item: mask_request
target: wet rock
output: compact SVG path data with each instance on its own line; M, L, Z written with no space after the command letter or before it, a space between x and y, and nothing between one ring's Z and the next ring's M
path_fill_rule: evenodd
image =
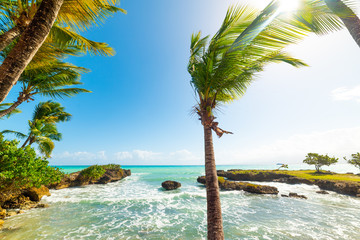
M355 196L360 198L360 194L358 194Z
M321 194L328 194L330 193L324 190L319 190L321 191L316 191L316 193Z
M17 212L14 210L9 210L11 211L7 211L6 215L7 217L11 217L17 215Z
M278 194L278 189L275 187L264 185L259 185L243 182L231 181L227 180L222 177L217 178L219 182L219 186L221 190L241 190L252 193L261 194ZM198 183L206 184L206 181L205 176L202 176L197 179Z
M49 204L41 203L40 203L36 205L36 208L48 208L49 206Z
M4 219L6 216L6 209L2 209L0 206L0 219Z
M281 197L289 197L289 196L285 194L281 194Z
M17 214L21 214L25 212L23 210L19 210L18 209Z
M181 183L175 181L171 181L169 180L167 181L161 183L163 184L161 184L164 189L169 190L173 190L181 187Z
M39 188L32 187L24 191L23 195L26 196L27 196L33 201L40 201L43 196L49 196L51 195L48 188L44 186L42 186Z
M303 195L299 195L296 193L289 193L289 197L296 198L307 199L307 197Z
M354 196L358 196L356 195L360 194L360 183L354 182L340 181L320 180L315 180L315 184L321 188L321 189L326 190L334 191L338 193L343 194Z

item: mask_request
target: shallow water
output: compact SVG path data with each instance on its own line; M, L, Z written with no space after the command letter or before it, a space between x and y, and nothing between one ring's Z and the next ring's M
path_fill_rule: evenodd
M172 167L157 167L129 167L132 171L132 175L118 182L102 185L96 185L51 191L52 196L43 198L43 202L49 203L51 207L44 209L33 209L9 219L4 224L5 229L0 234L0 239L104 239L206 239L206 207L205 188L196 182L196 177L205 173L203 167L192 166ZM331 193L327 195L315 194L319 187L300 184L296 185L289 185L281 183L260 183L278 187L280 192L279 196L264 195L256 195L238 191L221 193L225 235L226 239L356 239L360 239L360 200L352 197ZM161 189L161 182L170 179L182 182L182 187L174 191L166 192ZM307 195L308 200L285 198L279 197L290 192ZM218 169L241 168L241 166L226 166ZM78 170L74 167L71 171Z

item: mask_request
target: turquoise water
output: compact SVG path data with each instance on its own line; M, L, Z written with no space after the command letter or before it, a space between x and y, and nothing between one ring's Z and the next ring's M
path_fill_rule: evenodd
M51 197L44 197L42 201L50 204L50 208L42 209L33 209L5 221L4 228L0 233L0 239L116 239L206 239L206 205L205 188L196 182L196 177L204 174L204 167L200 166L122 166L132 170L132 175L120 181L104 185L95 185L59 190L51 190ZM290 185L279 183L261 183L278 187L280 192L278 196L248 194L241 191L221 192L225 237L229 239L331 239L360 239L360 200L352 197L331 193L327 195L316 194L317 187L300 184L296 185ZM174 180L182 182L182 187L178 190L166 192L161 189L161 182L166 180ZM293 199L280 197L280 193L285 195L291 191L306 195L308 200ZM218 166L218 169L243 168L263 168L274 169L274 166ZM69 172L80 170L86 166L63 166L64 171ZM304 166L290 166L297 169Z

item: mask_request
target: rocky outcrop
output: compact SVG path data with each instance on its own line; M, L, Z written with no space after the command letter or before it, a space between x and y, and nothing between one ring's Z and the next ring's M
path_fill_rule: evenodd
M49 196L51 195L48 188L44 186L42 186L39 188L32 187L30 188L25 190L23 193L24 196L29 197L30 200L32 201L36 201L36 202L40 201L43 196Z
M314 184L315 184L324 190L328 190L333 191L338 193L347 195L356 196L359 194L360 194L360 183L343 181L338 181L320 180L314 180Z
M219 170L218 172L218 176L226 177L228 180L242 181L279 182L291 184L300 184L317 185L320 189L333 191L342 194L358 197L360 197L360 182L343 181L331 180L312 180L296 177L288 174L280 173L274 171L270 171L252 170L246 171L238 169L232 169L227 171Z
M50 185L49 188L54 189L61 189L71 187L82 186L92 184L105 184L111 182L118 181L126 177L131 175L131 171L130 170L120 169L106 169L105 174L104 172L103 176L96 180L89 180L89 179L82 176L81 171L75 172L70 174L66 174L62 180L58 183Z
M161 184L164 189L168 190L172 190L177 189L181 187L181 183L175 181L171 181L170 180L166 181L161 183L163 184Z
M258 185L244 182L240 182L230 181L225 179L221 177L219 177L219 186L221 190L241 190L252 193L261 194L278 194L279 190L275 187L264 185ZM197 179L198 182L206 185L206 181L205 176L202 176Z
M330 193L324 190L319 190L321 191L316 191L316 193L321 194L328 194Z

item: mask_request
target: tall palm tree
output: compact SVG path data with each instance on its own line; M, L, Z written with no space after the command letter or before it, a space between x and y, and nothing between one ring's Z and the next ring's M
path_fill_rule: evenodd
M36 10L33 17L20 36L18 41L4 60L0 68L0 103L2 103L8 94L12 87L17 81L24 70L41 46L49 34L52 27L58 15L59 11L64 14L60 14L58 19L59 25L73 29L88 28L90 25L97 24L107 17L111 13L124 10L112 6L120 1L117 0L42 0L38 7L32 4L31 7L35 6ZM63 37L66 32L69 42L69 37L74 38L74 34L69 34L69 32L63 31ZM27 7L29 1L18 0L22 3L25 2ZM78 38L77 42L81 44L82 40ZM14 39L10 37L10 42ZM14 0L8 0L12 2Z
M239 98L245 93L247 88L254 80L257 73L263 71L265 65L271 63L284 62L296 67L307 66L302 61L292 57L282 49L289 45L297 42L307 34L308 30L300 25L290 24L281 18L275 18L273 14L277 6L271 4L260 13L246 6L233 7L229 8L221 27L211 39L207 36L202 38L200 32L191 36L190 57L188 65L188 71L191 76L191 84L195 92L197 103L194 107L194 111L198 115L204 130L205 160L205 166L207 201L207 217L208 239L224 239L218 181L216 169L212 135L213 130L219 138L225 133L231 133L220 128L215 120L216 109L223 104L231 102Z
M47 157L51 157L50 156L54 147L53 140L60 141L62 136L57 130L56 123L60 122L69 121L72 115L64 111L64 107L62 107L60 103L49 101L45 102L42 102L37 105L33 114L32 120L29 120L29 130L27 134L24 134L20 132L9 130L5 130L1 132L5 134L11 133L16 135L16 137L26 139L21 147L31 146L34 142L38 144L39 151Z
M346 27L349 32L359 47L360 47L360 21L359 17L355 13L356 6L359 4L357 0L301 0L300 8L294 14L295 19L296 19L307 26L315 33L320 35L339 30Z
M0 110L0 118L1 118L15 110L19 105L26 101L34 100L34 96L39 95L56 99L57 98L70 97L83 92L92 92L82 88L72 87L75 85L79 85L83 84L79 80L82 73L87 71L87 69L75 66L71 64L62 62L58 60L45 67L41 66L25 69L18 82L22 85L22 89L16 101L7 108L3 110Z

